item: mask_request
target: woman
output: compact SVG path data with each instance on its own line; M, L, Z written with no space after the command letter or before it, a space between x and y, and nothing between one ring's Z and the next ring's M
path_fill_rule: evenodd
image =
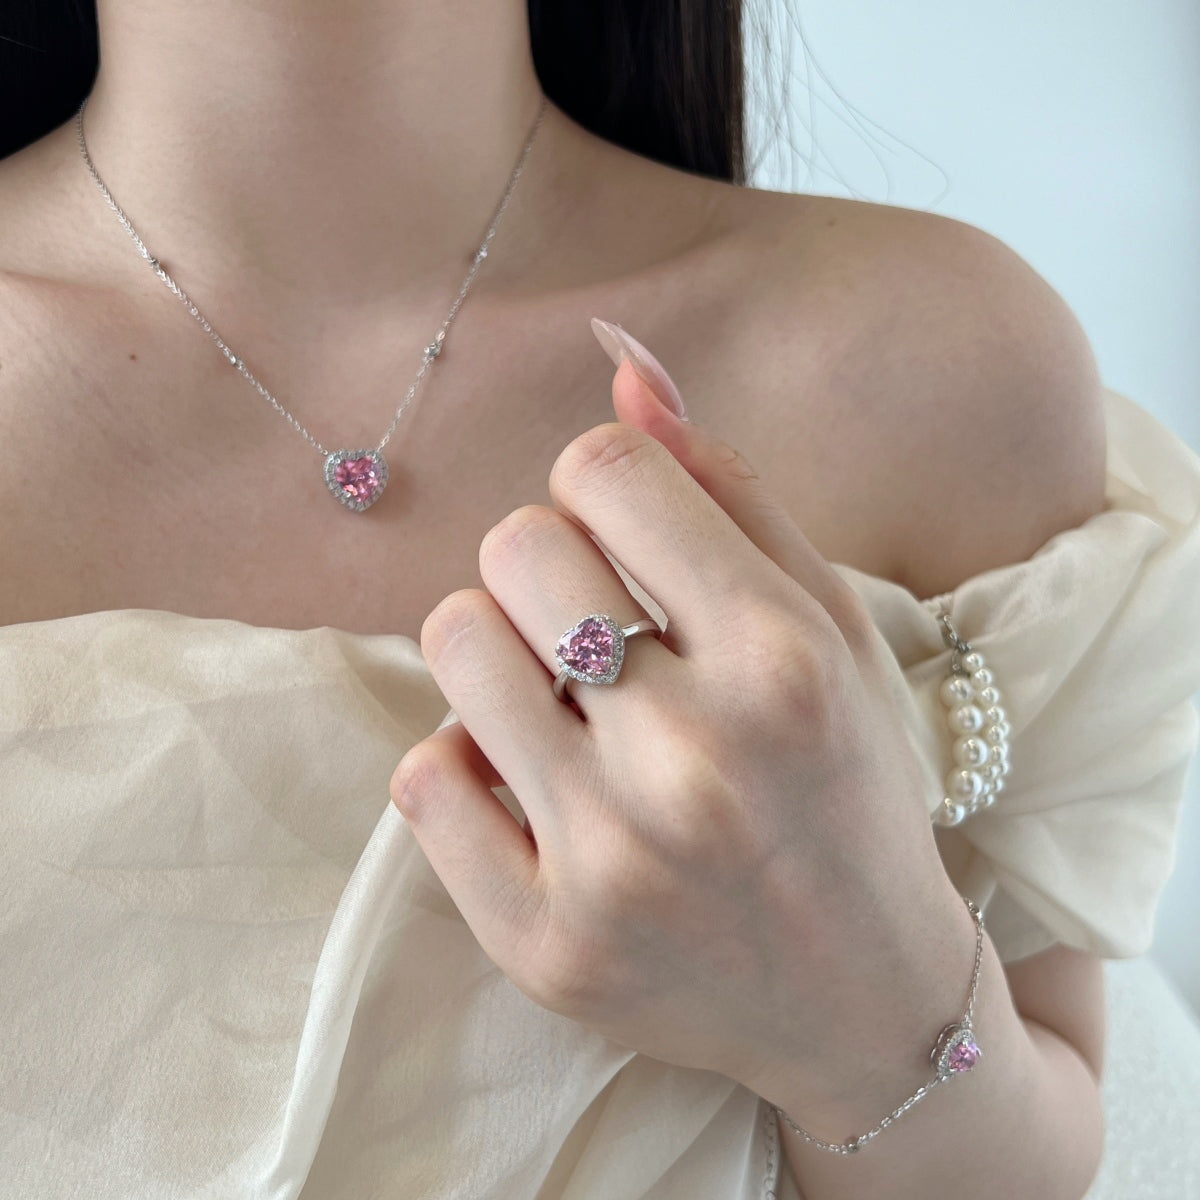
M1143 950L1195 729L1186 698L1200 681L1200 652L1183 610L1199 571L1196 460L1133 404L1102 389L1086 337L1056 294L1004 245L966 225L906 210L738 187L737 15L714 3L646 17L504 2L208 5L101 0L101 70L83 112L0 165L6 505L0 604L6 740L6 1140L12 1195L416 1197L1083 1196L1099 1160L1103 1021L1099 957ZM573 99L624 148L566 115Z

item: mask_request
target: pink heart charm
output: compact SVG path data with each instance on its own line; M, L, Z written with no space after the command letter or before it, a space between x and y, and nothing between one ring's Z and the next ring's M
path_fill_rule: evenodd
M388 465L379 451L366 449L347 450L342 449L327 455L324 471L326 483L332 493L342 504L356 512L363 512L378 500L388 480Z
M974 1068L982 1056L982 1051L975 1040L970 1025L963 1023L947 1026L942 1032L931 1056L932 1061L940 1077L948 1079L951 1075L964 1073Z

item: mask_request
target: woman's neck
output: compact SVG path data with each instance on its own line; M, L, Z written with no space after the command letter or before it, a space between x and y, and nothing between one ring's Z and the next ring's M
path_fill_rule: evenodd
M540 90L531 59L525 0L240 0L100 0L101 69L85 115L88 145L102 175L152 248L188 257L191 268L222 282L236 277L265 298L315 291L356 304L425 291L480 238L537 113ZM521 200L535 209L562 211L547 179L522 178ZM535 151L554 139L549 110Z

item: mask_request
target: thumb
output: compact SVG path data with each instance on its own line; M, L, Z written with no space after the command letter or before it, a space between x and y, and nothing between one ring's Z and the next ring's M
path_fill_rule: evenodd
M841 592L841 579L826 565L782 506L768 492L743 455L687 418L678 389L657 359L639 342L619 326L594 318L591 324L598 341L618 367L612 386L614 411L619 421L639 429L658 440L763 553L822 601ZM814 557L837 583L823 582Z

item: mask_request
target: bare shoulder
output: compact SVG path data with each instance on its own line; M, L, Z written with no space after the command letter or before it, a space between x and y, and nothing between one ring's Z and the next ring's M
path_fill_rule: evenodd
M982 570L1027 558L1053 534L1080 524L1103 507L1105 448L1101 382L1090 342L1064 299L1007 244L971 224L925 212L845 200L760 193L746 197L754 232L749 257L758 263L746 337L757 343L760 420L776 431L774 439L755 438L771 459L758 465L780 488L797 487L795 465L816 454L840 466L855 479L849 519L871 520L894 557L885 572L922 596L940 594ZM823 394L796 398L797 378Z
M56 276L88 265L73 249L78 243L79 209L78 198L84 193L71 124L55 129L27 147L0 160L0 271L7 276Z
M96 292L109 290L100 286L99 273L84 251L87 241L80 237L79 197L82 184L68 142L70 131L62 127L27 148L0 161L0 418L13 412L18 400L32 388L43 387L48 379L60 377L75 347L88 336L88 329L76 320L81 296L90 306Z
M62 292L54 262L53 231L57 190L44 171L48 156L41 142L0 161L0 431L10 446L14 425L37 419L36 397L57 374L50 366L72 342L57 304Z
M105 385L108 360L118 357L112 334L123 318L119 292L102 275L81 217L81 183L67 129L61 129L0 162L0 440L8 450L8 469L0 474L0 505L8 516L0 522L0 561L14 566L10 572L0 571L0 624L89 609L88 592L93 572L106 557L80 513L99 515L93 487L107 478L113 399Z

